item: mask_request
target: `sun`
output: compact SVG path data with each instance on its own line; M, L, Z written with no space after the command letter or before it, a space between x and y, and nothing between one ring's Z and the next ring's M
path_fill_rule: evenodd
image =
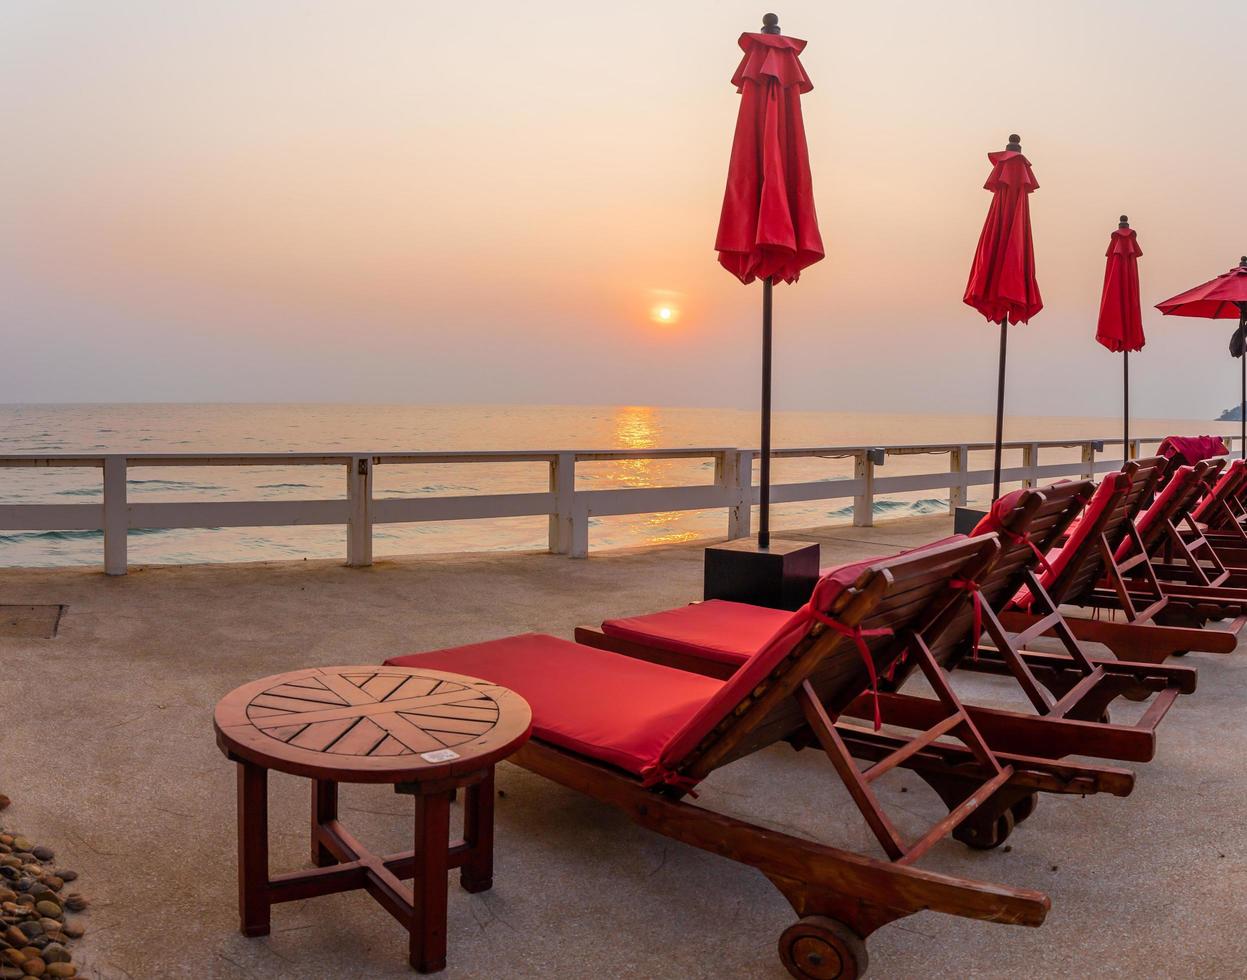
M679 321L681 311L677 305L669 301L663 301L652 306L650 310L650 320L660 325L673 325Z

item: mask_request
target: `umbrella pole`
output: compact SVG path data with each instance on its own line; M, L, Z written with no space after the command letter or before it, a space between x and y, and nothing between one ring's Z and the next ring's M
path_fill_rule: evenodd
M763 329L760 461L760 502L758 544L762 550L770 546L769 521L771 436L772 325L772 279L768 277L763 282L763 301L762 324Z
M1239 357L1241 373L1240 409L1240 458L1247 459L1247 353ZM1240 305L1241 314L1239 327L1240 332L1247 333L1247 306Z
M999 357L997 404L996 419L992 501L998 500L1000 493L1002 450L1003 422L1008 314L1007 313L1001 323Z
M1129 384L1128 351L1123 351L1123 462L1127 462L1131 459L1129 436Z

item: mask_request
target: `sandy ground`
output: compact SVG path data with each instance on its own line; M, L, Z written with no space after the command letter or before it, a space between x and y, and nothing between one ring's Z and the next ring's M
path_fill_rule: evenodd
M270 938L245 939L236 931L233 769L214 745L210 718L217 699L248 679L305 666L376 662L392 655L538 629L566 636L577 623L653 610L699 597L701 563L699 546L598 555L584 562L546 555L453 556L395 561L360 570L319 562L139 569L120 579L84 570L0 570L0 604L65 604L57 638L0 637L0 787L16 801L0 821L58 849L58 863L81 872L76 887L93 900L77 956L101 977L406 977L404 931L362 892L278 906ZM872 977L1084 975L1121 977L1242 976L1247 969L1247 850L1243 802L1247 795L1247 656L1192 655L1201 689L1175 706L1160 733L1158 753L1129 799L1048 797L1002 850L975 853L948 839L921 861L931 869L1044 890L1053 900L1048 922L1035 930L924 913L887 926L871 937ZM505 763L499 768L495 887L477 896L450 889L448 977L785 977L774 944L794 915L768 881L749 869L634 827L618 813ZM703 784L700 803L877 856L878 851L822 756L778 747L729 766ZM410 800L381 787L343 787L343 820L381 851L409 847ZM947 518L913 518L870 529L844 528L807 536L824 542L824 560L868 557L949 533ZM275 773L270 783L273 870L306 866L307 783ZM901 824L915 830L944 811L915 777L898 772L880 783ZM982 702L1011 698L998 679L959 677L959 690Z

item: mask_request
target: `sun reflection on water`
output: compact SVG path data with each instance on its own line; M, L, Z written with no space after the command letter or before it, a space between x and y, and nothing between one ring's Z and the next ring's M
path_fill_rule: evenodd
M614 419L615 442L619 448L639 450L655 448L662 442L662 430L658 410L651 406L624 406L616 411ZM675 479L673 461L649 459L622 459L613 464L609 480L612 485L624 487L651 487L674 484L685 481ZM651 543L671 544L692 540L698 535L691 529L675 529L684 516L682 512L672 511L639 515L646 539Z

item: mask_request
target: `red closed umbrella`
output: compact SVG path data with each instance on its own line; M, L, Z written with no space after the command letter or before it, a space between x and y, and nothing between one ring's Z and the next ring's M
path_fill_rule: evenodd
M1239 319L1239 324L1231 340L1231 354L1241 362L1240 431L1241 455L1247 459L1247 360L1244 356L1244 337L1247 332L1247 256L1243 256L1238 266L1211 280L1156 305L1163 314L1218 319Z
M766 14L761 33L743 33L738 42L745 55L732 79L741 98L716 244L719 262L746 285L760 278L763 283L763 356L759 547L769 546L769 515L772 309L772 287L776 279L793 284L803 269L824 257L823 247L817 224L800 96L813 88L798 57L807 42L781 36L775 14Z
M1138 259L1142 254L1135 232L1130 228L1127 216L1121 215L1117 229L1113 232L1106 255L1107 259L1095 340L1111 351L1123 353L1123 451L1125 459L1130 459L1129 428L1128 352L1141 350L1145 343L1139 294Z
M1029 162L1021 153L1020 137L1013 133L1004 151L987 154L993 169L984 187L994 194L978 244L963 300L1001 327L995 443L993 500L999 497L1002 447L1007 328L1009 322L1026 324L1043 306L1035 274L1035 264L1028 195L1039 187Z

